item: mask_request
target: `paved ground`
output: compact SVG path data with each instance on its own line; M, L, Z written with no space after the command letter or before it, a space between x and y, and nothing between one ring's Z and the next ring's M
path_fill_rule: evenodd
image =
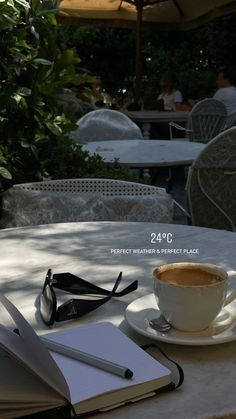
M175 200L176 200L185 210L187 206L186 191L185 187L186 183L186 171L182 168L177 168L172 171L174 183L171 189L170 193ZM169 170L163 168L158 171L155 183L155 185L166 188L167 186L167 180L169 176ZM175 205L174 210L174 224L188 224L187 216Z

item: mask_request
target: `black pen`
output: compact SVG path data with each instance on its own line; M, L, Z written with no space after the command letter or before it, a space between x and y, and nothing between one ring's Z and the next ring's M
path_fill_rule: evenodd
M69 347L60 343L53 341L44 337L40 337L40 339L45 345L49 350L53 351L66 356L95 367L130 380L133 376L133 372L129 368L93 355L79 350L74 348Z

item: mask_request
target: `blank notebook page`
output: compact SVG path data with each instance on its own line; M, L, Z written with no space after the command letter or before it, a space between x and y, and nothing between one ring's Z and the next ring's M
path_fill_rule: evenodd
M170 383L170 371L144 351L122 332L116 327L110 323L106 322L77 327L45 335L49 339L105 359L122 365L132 370L134 374L132 379L126 379L83 363L61 355L54 352L50 352L63 374L69 386L71 397L71 401L73 405L97 395L146 382L160 379L160 387Z

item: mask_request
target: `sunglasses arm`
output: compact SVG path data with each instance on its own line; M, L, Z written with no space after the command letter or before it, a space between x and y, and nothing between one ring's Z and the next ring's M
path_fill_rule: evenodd
M60 273L56 274L53 275L52 283L53 287L75 294L81 295L84 294L90 294L109 295L111 291L106 290L87 281L83 279L68 272L64 273Z
M120 297L125 295L137 289L138 285L138 281L135 281L127 287L120 292L116 292L117 289L122 279L122 271L119 275L112 290L112 291L99 287L72 274L67 272L68 273L62 273L54 274L52 278L52 283L53 287L72 293L76 295L89 294L105 295L109 296L111 294L116 297Z
M120 272L120 273L113 288L112 292L112 296L114 297L118 297L123 296L134 290L136 290L138 286L138 281L135 281L121 291L120 292L116 292L117 289L122 279L122 272Z

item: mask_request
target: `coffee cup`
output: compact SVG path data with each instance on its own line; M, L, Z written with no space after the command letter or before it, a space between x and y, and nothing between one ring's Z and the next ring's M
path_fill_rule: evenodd
M211 264L197 263L187 263L175 263L162 265L153 270L154 284L154 292L160 311L166 319L173 327L182 331L193 332L204 330L210 325L220 312L222 308L233 301L236 297L236 290L232 291L228 294L228 283L229 281L227 272L221 268Z

